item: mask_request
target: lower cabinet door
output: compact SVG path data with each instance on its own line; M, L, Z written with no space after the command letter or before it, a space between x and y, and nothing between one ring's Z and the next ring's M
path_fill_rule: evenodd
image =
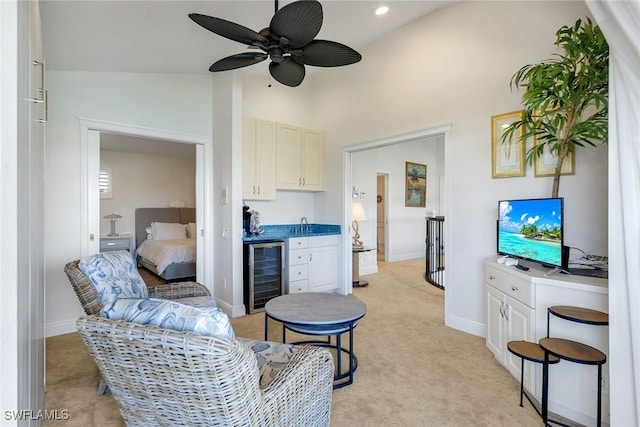
M533 332L533 309L518 301L508 296L505 296L507 324L506 337L506 342L513 341L534 341ZM520 358L507 351L506 354L506 368L518 379L520 378L521 362ZM532 363L525 363L524 382L525 387L529 390L534 390L531 372Z
M309 291L311 292L331 290L337 287L337 246L324 246L309 249L310 258L308 274L309 282Z
M503 314L504 306L504 301L505 295L491 286L486 285L486 292L487 315L486 336L486 345L500 363L503 363L505 351L506 351L505 344L505 323Z

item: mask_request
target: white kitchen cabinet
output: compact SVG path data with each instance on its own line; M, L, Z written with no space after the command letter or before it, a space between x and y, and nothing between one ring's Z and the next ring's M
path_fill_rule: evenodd
M244 117L243 122L243 186L242 195L244 200L276 200L276 158L277 148L276 144L277 130L277 123L254 118Z
M507 342L514 340L524 340L536 343L547 334L547 308L556 305L576 306L608 312L608 280L596 278L561 274L547 275L549 269L532 262L520 261L531 269L527 272L496 263L497 256L484 260L486 299L486 344L497 360L519 381L521 360L507 351ZM593 366L562 362L549 368L549 411L584 425L594 425L596 417L596 393L598 385ZM608 355L608 331L607 327L581 324L551 317L550 336L574 340L594 347ZM542 387L542 364L525 362L524 385L537 400L541 401ZM603 421L609 423L608 364L603 365L603 386L602 405Z
M277 170L276 185L277 189L286 190L317 191L324 191L324 135L323 131L302 128L280 123L277 124Z
M338 286L338 251L339 235L330 235L326 236L289 238L288 275L288 293L311 292L323 292L336 290Z

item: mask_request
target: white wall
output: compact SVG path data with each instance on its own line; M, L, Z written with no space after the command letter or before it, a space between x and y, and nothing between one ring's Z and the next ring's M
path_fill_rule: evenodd
M194 158L189 158L106 150L100 151L101 161L111 166L113 195L112 199L100 199L100 225L101 235L109 234L111 225L110 220L102 218L107 214L115 213L124 217L116 221L116 232L135 234L135 209L143 207L169 207L169 202L173 200L183 200L187 207L196 207L195 178L195 146L194 148Z
M212 132L212 81L209 75L165 75L124 73L48 72L47 79L49 94L49 122L47 126L47 140L45 174L45 246L46 268L46 336L75 331L74 321L83 311L63 271L65 263L80 258L81 239L88 236L80 236L81 211L80 164L80 117L159 129L185 134L202 136L210 140Z
M447 270L446 324L479 335L484 335L485 316L482 259L495 253L495 221L497 217L497 200L502 198L545 197L551 194L551 178L534 178L531 168L523 178L491 179L491 116L520 109L520 95L509 90L510 77L523 65L548 58L554 49L555 32L561 27L589 14L582 2L464 2L419 19L361 51L363 59L360 63L340 69L339 77L325 78L320 73L314 81L316 88L314 117L319 121L313 125L327 130L327 164L340 165L343 147L449 123L453 125L445 151L447 212L442 212L446 217ZM565 197L566 243L589 251L606 252L607 230L606 147L577 149L576 175L562 177L559 194ZM316 199L316 220L340 221L343 184L342 174L327 174L327 190L322 197Z
M306 217L309 223L314 223L314 193L294 191L286 191L278 190L276 196L276 200L265 201L251 200L245 200L244 203L252 209L260 213L260 221L262 225L285 224L296 224L300 223L302 217Z

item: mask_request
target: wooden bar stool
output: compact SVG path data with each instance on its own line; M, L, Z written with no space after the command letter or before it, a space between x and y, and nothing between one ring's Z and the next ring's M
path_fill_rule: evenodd
M523 407L523 396L526 397L529 402L541 418L542 414L538 409L525 389L523 384L524 376L524 362L527 360L536 363L544 363L545 359L545 353L538 343L523 341L510 341L507 345L508 350L513 354L521 358L520 396L520 407ZM554 356L550 356L548 363L551 364L559 363L560 359Z
M597 381L598 386L597 399L597 426L601 427L602 377L602 366L606 361L606 355L598 349L576 341L566 339L549 337L550 333L550 314L563 319L584 324L608 326L608 314L595 310L578 307L566 306L553 306L548 308L547 317L547 336L539 341L540 346L544 351L543 376L542 417L546 426L548 421L555 422L548 419L548 370L552 356L579 364L594 365L598 366Z

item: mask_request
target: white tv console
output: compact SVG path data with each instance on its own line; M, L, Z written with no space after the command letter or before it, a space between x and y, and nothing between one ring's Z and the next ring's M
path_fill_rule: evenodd
M578 306L608 312L608 280L604 279L556 273L545 277L550 270L536 263L521 260L520 264L529 267L528 272L498 263L496 256L484 260L486 300L486 344L497 360L519 381L521 359L507 351L507 342L515 340L537 342L547 335L547 308L556 305ZM597 402L597 367L563 361L549 367L549 411L588 426L595 425ZM575 323L551 316L550 336L575 340L596 348L608 355L608 327ZM542 392L542 365L525 361L524 386L540 403ZM602 405L603 423L609 423L609 378L608 361L603 367L603 382ZM514 405L518 398L514 396Z

